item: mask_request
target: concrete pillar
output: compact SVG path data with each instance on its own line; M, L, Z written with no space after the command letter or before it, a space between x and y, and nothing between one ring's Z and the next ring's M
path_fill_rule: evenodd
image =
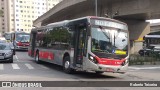
M146 22L142 20L125 20L124 23L125 21L128 25L129 32L130 38L130 53L132 54L135 53L133 54L137 53L141 48L142 50L142 45L143 41L142 40L143 36L144 36L149 33L150 33L150 23Z
M32 26L34 27L41 27L42 26L42 22L40 22L35 25Z

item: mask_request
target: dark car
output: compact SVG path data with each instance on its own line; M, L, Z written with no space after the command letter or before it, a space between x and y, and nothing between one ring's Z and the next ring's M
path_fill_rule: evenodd
M152 50L153 49L141 49L141 51L140 49L138 53L142 56L149 56Z
M13 47L10 47L12 46L8 43L0 43L0 61L6 61L12 63L13 63L13 55L15 55L15 51Z
M153 48L153 52L160 55L160 46L156 46Z

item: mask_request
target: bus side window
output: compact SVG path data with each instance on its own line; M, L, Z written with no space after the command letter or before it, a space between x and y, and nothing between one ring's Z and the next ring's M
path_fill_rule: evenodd
M68 26L68 30L71 36L69 37L71 38L70 41L70 46L71 48L75 48L75 42L76 44L75 40L76 42L75 31L75 27L73 26Z

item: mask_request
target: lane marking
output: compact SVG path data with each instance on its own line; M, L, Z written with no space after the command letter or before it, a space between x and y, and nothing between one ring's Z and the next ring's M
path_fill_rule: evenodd
M13 69L20 69L20 67L16 64L12 64Z
M4 64L0 64L0 70L3 70L4 68Z
M50 68L43 66L45 65L37 65L40 67L44 69L48 69Z
M25 64L28 69L33 69L35 68L31 66L31 65L27 63Z
M16 54L15 56L16 60L19 61L18 57L17 56Z

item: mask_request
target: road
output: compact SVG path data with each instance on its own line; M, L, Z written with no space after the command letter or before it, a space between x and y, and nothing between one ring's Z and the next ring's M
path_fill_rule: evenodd
M15 56L14 57L14 62L12 63L6 63L4 62L0 63L0 81L155 81L160 80L160 66L149 66L151 65L145 66L130 66L128 72L125 74L107 73L101 74L103 75L98 75L93 73L79 72L77 72L73 74L67 74L63 72L62 67L55 65L47 63L37 64L33 59L28 56L26 51L17 51ZM110 87L105 88L105 87L94 88L90 87L87 87L83 89L96 90L110 90L114 89ZM143 90L142 88L133 88L137 90ZM117 87L113 88L116 90L120 90L120 88L115 88ZM126 89L130 90L134 89L129 89L129 87L125 87ZM159 88L153 88L153 90L157 90ZM56 88L59 89L64 89L62 88L58 87ZM147 90L149 88L144 88L144 90ZM72 90L72 89L74 90L75 88L69 88ZM44 88L49 90L51 90L48 88ZM78 90L78 89L82 89L80 88L76 88ZM44 89L42 88L41 88L42 90ZM4 88L3 90L5 90Z

